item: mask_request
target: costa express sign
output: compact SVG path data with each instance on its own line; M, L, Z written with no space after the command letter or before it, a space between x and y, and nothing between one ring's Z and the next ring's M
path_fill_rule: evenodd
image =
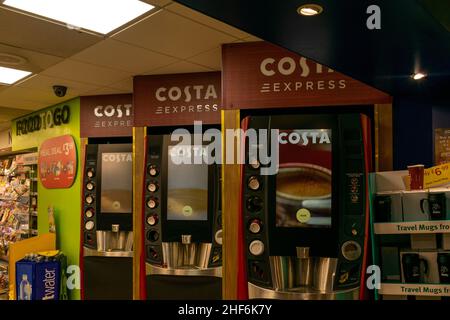
M80 114L80 133L81 137L103 137L126 136L131 136L134 119L134 113L132 103L133 98L132 94L116 94L114 95L88 96L80 98L81 109Z
M26 135L26 134L59 126L64 124L68 124L70 120L70 108L67 104L60 107L56 107L52 109L43 111L39 113L28 116L21 119L16 120L16 136Z
M63 188L67 188L71 187L75 179L77 170L77 157L75 141L71 135L65 135L59 137L48 139L42 143L39 149L38 165L39 169L39 178L44 187L50 189Z
M133 96L135 112L135 126L191 125L196 120L200 120L204 123L215 124L220 122L221 98L221 72L206 72L200 73L161 75L140 76L134 77L134 87Z
M223 46L223 107L233 109L260 108L310 106L320 106L366 104L387 103L391 102L391 96L315 62L307 59L282 48L266 42L247 43L227 44Z

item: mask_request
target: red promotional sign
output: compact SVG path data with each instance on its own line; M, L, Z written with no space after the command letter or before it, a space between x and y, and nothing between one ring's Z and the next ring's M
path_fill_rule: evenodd
M66 188L71 187L75 179L77 170L77 157L75 141L71 135L65 135L58 137L49 139L43 142L40 148L39 153L38 165L39 167L39 178L44 187L49 189Z
M328 106L373 104L380 103L391 103L391 97L385 93L324 66L287 50L266 42L254 42L250 43L236 43L223 45L222 53L223 75L223 107L230 109L271 108L278 107Z
M221 97L221 72L203 72L197 73L158 75L138 76L134 77L133 102L135 110L135 117L134 122L135 126L157 126L180 125L193 125L194 121L198 120L208 124L215 124L220 123Z

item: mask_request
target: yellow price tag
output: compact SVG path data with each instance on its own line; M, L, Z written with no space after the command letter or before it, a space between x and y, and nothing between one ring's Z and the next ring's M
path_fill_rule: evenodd
M450 183L450 163L446 163L441 165L429 168L424 170L424 187L425 189L442 185Z

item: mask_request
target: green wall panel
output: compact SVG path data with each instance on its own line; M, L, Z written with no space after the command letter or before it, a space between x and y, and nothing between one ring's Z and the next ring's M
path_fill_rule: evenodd
M78 163L77 174L74 184L70 188L62 189L47 189L38 181L38 233L43 234L48 232L48 207L52 205L54 209L57 237L57 248L63 251L66 255L68 259L68 265L79 265L80 235L80 217L81 205L80 201L81 193L80 178L81 174L80 141L80 99L78 98L36 112L21 118L17 119L13 122L12 135L12 147L14 151L32 148L39 148L43 141L50 138L68 134L72 135L76 143ZM34 115L39 115L49 110L53 110L58 107L61 107L67 104L70 108L70 119L69 123L18 136L16 134L16 122ZM72 299L80 299L80 294L79 290L71 290L69 297Z

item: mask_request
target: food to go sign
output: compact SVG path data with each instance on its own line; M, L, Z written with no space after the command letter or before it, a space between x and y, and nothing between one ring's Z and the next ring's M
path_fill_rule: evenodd
M35 114L28 117L23 118L16 121L16 129L15 133L17 136L25 135L34 132L51 128L65 124L68 124L70 120L70 109L68 105L64 105L59 107L58 107Z

